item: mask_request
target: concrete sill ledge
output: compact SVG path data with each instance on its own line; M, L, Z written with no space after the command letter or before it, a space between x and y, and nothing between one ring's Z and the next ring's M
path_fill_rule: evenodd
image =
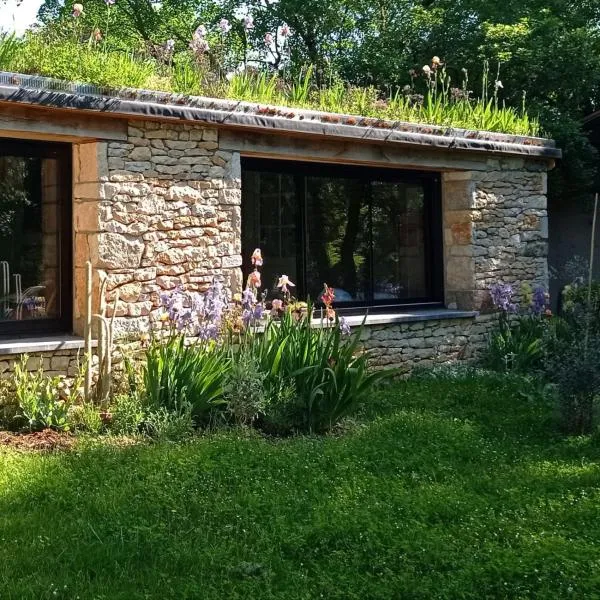
M413 322L436 321L450 319L464 319L475 318L480 314L476 311L465 311L439 308L434 309L424 309L405 312L377 314L368 314L365 322L365 326L370 326L390 324L399 324ZM346 317L347 322L353 327L360 326L363 322L364 316L358 315Z
M0 339L0 356L25 353L29 354L67 350L84 350L84 338L71 335L57 335L59 336L28 337L9 339ZM463 311L437 308L439 309L425 309L399 313L388 313L367 315L365 325L370 326L416 322L436 321L450 319L462 319L475 318L479 313L475 311ZM346 317L347 322L353 327L360 326L365 318L360 315ZM320 319L314 319L313 323L316 328L321 325ZM91 345L96 346L97 342L93 340Z
M22 354L26 353L28 354L44 352L51 352L63 350L79 350L84 348L84 338L71 335L57 335L55 336L27 337L8 339L0 339L0 355ZM92 340L92 345L95 346L96 342Z

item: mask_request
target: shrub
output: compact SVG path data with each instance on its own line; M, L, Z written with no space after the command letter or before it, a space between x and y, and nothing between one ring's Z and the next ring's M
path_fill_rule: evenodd
M110 407L110 428L112 432L121 435L133 435L139 433L146 418L146 410L142 403L140 395L133 393L118 394L114 399Z
M596 403L600 392L600 336L596 335L586 340L584 332L581 327L572 329L572 335L562 340L558 340L556 350L548 362L547 369L547 377L558 385L561 424L565 433L578 435L592 432L595 424Z
M144 424L144 432L156 441L181 441L187 438L193 433L194 425L194 420L192 414L192 404L185 402L170 410L163 407L148 413Z
M30 430L38 430L46 428L51 428L59 430L69 430L71 426L69 419L69 411L71 404L71 399L68 387L63 379L59 377L45 377L41 363L40 368L34 372L27 371L28 355L23 355L20 362L15 365L13 380L14 389L19 408L17 417L24 420Z
M265 387L265 380L267 373L257 370L250 352L243 350L238 352L232 361L231 366L224 377L223 394L226 405L226 410L236 424L250 425L256 421L260 416L265 414L268 406L268 397Z
M562 294L562 313L565 319L584 322L593 332L600 333L600 282L593 282L591 289L591 301L588 311L588 302L589 286L575 283L564 287Z

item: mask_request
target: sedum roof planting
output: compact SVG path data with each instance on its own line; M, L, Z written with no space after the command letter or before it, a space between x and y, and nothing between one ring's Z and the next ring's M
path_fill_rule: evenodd
M7 72L0 72L0 102L74 110L100 112L118 117L140 117L201 122L221 126L318 136L376 142L470 151L486 151L495 153L524 155L552 160L562 157L553 140L536 137L389 120L378 118L287 107L131 88L116 89L65 81L41 76Z

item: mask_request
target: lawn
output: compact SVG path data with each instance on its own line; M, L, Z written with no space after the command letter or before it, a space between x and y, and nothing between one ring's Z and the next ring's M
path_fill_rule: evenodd
M379 391L367 411L333 436L274 440L238 430L210 433L186 443L125 446L106 442L83 442L70 452L39 454L0 450L0 598L6 599L260 599L531 598L600 598L600 449L593 438L565 439L556 434L551 407L533 387L514 377L417 378Z

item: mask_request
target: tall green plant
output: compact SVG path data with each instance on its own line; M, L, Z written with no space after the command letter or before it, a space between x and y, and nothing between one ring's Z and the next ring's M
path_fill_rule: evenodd
M14 34L4 33L6 34L0 34L0 70L9 70L12 68L13 62L20 48L20 43Z
M224 348L219 345L186 345L184 335L172 335L165 341L154 339L147 350L142 371L146 402L150 409L155 410L162 408L175 412L179 411L184 404L189 403L192 416L197 425L207 421L212 411L223 406L223 384L224 376L230 365L230 360Z
M289 428L311 432L320 432L328 430L342 418L357 409L366 399L376 383L392 375L394 371L383 371L371 372L368 367L367 353L359 351L360 330L345 339L338 324L325 327L313 327L310 316L312 312L309 306L307 315L298 319L286 311L279 322L271 322L255 341L254 353L258 368L267 374L264 384L271 393L281 389L282 382L293 384L295 394L291 406L278 406L276 401L271 407L272 411L284 411L287 415ZM265 417L281 422L277 415L272 412Z

